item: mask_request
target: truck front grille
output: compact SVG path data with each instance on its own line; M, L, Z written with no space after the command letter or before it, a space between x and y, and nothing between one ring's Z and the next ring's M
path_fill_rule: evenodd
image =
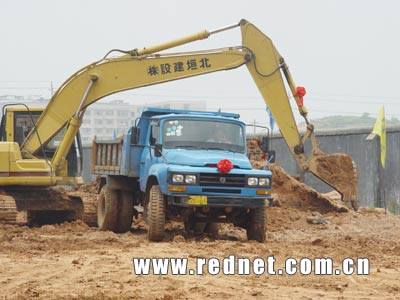
M239 189L231 189L213 188L204 188L203 187L202 192L209 193L215 193L232 194L240 194L241 192L241 190Z
M246 183L246 179L245 175L241 174L228 174L208 173L200 173L200 177L199 182L200 186L208 186L229 187L245 187Z

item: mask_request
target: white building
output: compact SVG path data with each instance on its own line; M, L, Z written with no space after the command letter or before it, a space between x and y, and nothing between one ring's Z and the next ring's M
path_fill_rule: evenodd
M97 102L87 108L80 131L83 144L90 144L94 136L98 139L112 139L127 132L129 128L135 125L135 120L144 107L155 107L169 109L198 110L206 110L206 101L195 101L189 102L175 101L167 102L147 103L143 105L135 105L129 104L121 100L115 100L105 103Z
M155 107L172 109L195 110L206 110L206 101L190 101L184 102L180 101L162 102L153 103L149 102L141 105L133 105L121 100L114 100L107 102L97 102L89 106L86 110L80 132L83 145L90 145L95 135L97 139L111 139L127 132L129 128L135 125L135 121L138 115L144 107ZM22 103L31 107L45 107L49 100L39 96L27 96L5 95L0 97L0 109L4 104L15 103Z
M138 107L125 102L122 100L115 100L113 101L104 103L98 102L88 107L85 113L82 126L81 125L80 131L83 144L90 144L94 136L98 139L110 139L127 132L134 124L137 115Z
M206 110L207 106L205 100L202 100L198 101L166 101L151 103L147 103L142 107L154 107L167 109L171 109L192 110L198 110L202 111Z

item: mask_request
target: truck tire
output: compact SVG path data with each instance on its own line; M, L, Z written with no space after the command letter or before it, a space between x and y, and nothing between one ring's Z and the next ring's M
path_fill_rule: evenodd
M98 227L102 230L109 230L118 233L123 233L129 231L131 227L133 215L133 203L131 200L131 195L129 192L110 189L106 184L101 190L98 199L98 206L97 217Z
M165 234L165 229L164 227L165 223L166 207L166 203L163 195L160 190L159 185L153 185L150 189L148 195L148 199L149 199L147 211L148 231L148 236L150 241L160 241L164 238Z
M134 209L133 206L132 194L130 192L124 191L119 191L118 203L117 218L117 226L115 232L122 233L128 232L131 228L133 216Z
M207 223L206 228L205 226L204 232L209 234L216 235L219 233L220 225L220 223L210 222L211 223Z
M250 209L249 216L249 220L246 229L247 236L248 240L255 240L259 242L265 242L266 236L266 223L265 202L260 208Z
M186 222L185 223L185 230L188 232L193 231L195 235L201 235L205 233L208 234L217 235L219 231L220 227L220 223L211 222L207 223L203 222L198 222L188 221Z
M117 197L118 195L116 190L109 189L107 185L104 185L102 188L98 197L98 205L97 218L98 226L100 230L108 230L115 231L117 227L117 216L118 208Z

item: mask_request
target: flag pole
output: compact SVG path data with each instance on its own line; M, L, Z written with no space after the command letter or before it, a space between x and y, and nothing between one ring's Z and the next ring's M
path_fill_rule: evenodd
M380 181L379 186L380 184L380 205L382 205L382 197L383 199L383 204L385 209L385 213L387 213L386 193L385 188L385 171L386 149L386 127L385 112L383 104L374 125L372 133L379 136L380 148L379 146L380 159L381 163Z

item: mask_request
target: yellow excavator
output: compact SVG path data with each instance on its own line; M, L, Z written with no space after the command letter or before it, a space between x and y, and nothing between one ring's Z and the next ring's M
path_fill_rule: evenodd
M86 66L69 77L56 92L23 141L16 139L13 117L6 114L0 145L0 187L7 193L11 191L17 204L16 208L35 212L58 211L81 212L72 215L82 215L82 203L71 198L58 200L55 194L47 194L47 201L38 201L36 197L49 187L62 183L68 176L68 163L77 147L74 143L86 109L90 105L104 97L121 91L143 87L234 68L246 65L264 100L271 112L292 154L300 168L315 175L340 193L343 201L357 209L358 205L357 192L357 172L353 161L349 156L342 154L328 155L319 150L312 125L307 118L307 111L303 103L304 90L296 86L284 60L268 37L252 24L242 19L239 23L213 31L204 30L195 34L151 47L126 51L116 49L112 50L102 59ZM236 27L240 27L243 45L217 49L175 53L163 53L164 50L199 40ZM308 131L302 136L300 135L288 98L285 82L293 95L300 113L306 121ZM312 145L311 153L307 155L304 150L304 144L309 137ZM58 135L59 139L50 152L50 145ZM118 52L123 54L116 57L110 57L111 52ZM24 109L28 116L32 115L28 107ZM21 193L23 190L23 202L17 199ZM328 166L336 164L333 172Z
M28 134L34 126L44 109L43 107L29 107L21 103L3 105L0 132L0 151L4 166L1 173L0 202L0 221L5 221L9 223L23 222L27 221L31 224L38 224L58 222L65 220L83 219L88 225L97 226L96 207L96 197L85 197L84 202L76 191L60 188L60 186L71 186L75 187L83 183L81 175L82 161L82 149L79 132L77 135L55 180L56 187L48 188L55 183L49 181L52 166L49 160L53 157L62 136L62 131L53 137L36 155L37 159L26 160L21 158L19 150L15 151L12 148L22 144ZM18 217L17 211L27 211L27 219Z

